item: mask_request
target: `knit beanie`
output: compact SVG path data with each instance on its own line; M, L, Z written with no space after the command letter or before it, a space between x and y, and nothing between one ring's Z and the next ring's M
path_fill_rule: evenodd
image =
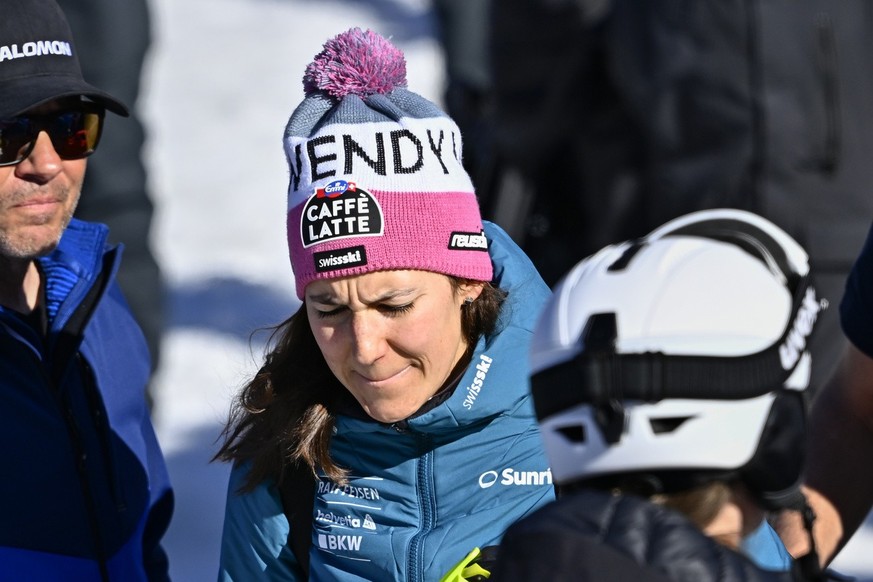
M462 163L461 135L458 126L436 105L406 88L406 64L403 54L387 40L374 32L354 28L329 40L307 68L303 80L305 96L288 121L283 138L290 175L288 198L287 233L298 298L303 299L305 286L313 280L337 278L382 270L403 269L423 270L475 280L491 281L493 272L475 192Z

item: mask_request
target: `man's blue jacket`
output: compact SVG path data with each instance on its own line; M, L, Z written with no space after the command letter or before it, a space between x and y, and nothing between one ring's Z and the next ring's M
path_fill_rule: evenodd
M115 281L121 249L106 246L107 227L72 220L55 252L38 260L44 283L44 304L48 317L48 329L45 335L19 315L0 306L0 441L4 442L3 477L0 481L0 581L38 580L139 582L168 579L166 556L159 544L172 514L172 491L143 396L151 369L144 339Z

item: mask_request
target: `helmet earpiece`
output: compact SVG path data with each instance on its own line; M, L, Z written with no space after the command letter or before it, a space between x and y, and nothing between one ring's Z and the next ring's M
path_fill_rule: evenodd
M790 509L801 509L803 501L800 486L806 454L804 435L806 427L806 403L803 393L792 390L782 390L777 395L772 405L761 434L758 446L749 462L738 471L739 478L764 507L771 510Z

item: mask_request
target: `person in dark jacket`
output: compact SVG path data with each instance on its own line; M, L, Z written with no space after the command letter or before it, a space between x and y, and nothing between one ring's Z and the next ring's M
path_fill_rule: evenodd
M814 403L810 415L809 461L805 477L805 491L818 517L815 523L816 542L823 564L830 563L859 529L873 508L873 468L868 461L873 455L873 314L873 227L871 225L867 240L851 271L839 309L841 325L849 343L837 372ZM808 547L808 540L804 534L800 516L793 514L781 515L777 528L791 553L804 553Z
M739 210L720 209L693 213L667 223L641 239L609 246L575 266L558 284L537 325L531 347L532 395L560 499L509 528L500 547L493 581L551 580L660 581L806 580L823 579L814 552L783 570L767 569L744 554L744 540L760 527L769 510L793 508L809 511L799 487L804 458L806 394L812 364L807 343L823 306L811 281L806 252L780 228L756 215Z
M873 133L873 4L865 0L782 2L685 3L626 0L501 0L493 3L491 21L494 151L509 178L497 194L484 193L483 217L516 210L524 227L517 239L550 286L578 261L608 244L641 236L670 219L700 209L732 207L758 213L781 227L808 250L821 296L834 304L840 300L849 270L862 245L873 210L873 165L869 162ZM813 347L812 394L831 376L845 345L836 309L824 311Z
M151 366L145 341L115 280L122 248L107 245L107 227L71 218L80 195L88 157L97 149L106 110L126 117L126 105L83 80L76 50L66 19L54 0L5 0L0 8L0 307L0 436L5 444L4 477L0 482L0 580L64 580L116 582L168 580L168 563L160 542L171 518L173 498L166 470L143 397Z
M163 280L162 271L151 246L154 204L149 173L143 158L147 127L138 107L142 75L151 45L151 13L149 0L58 0L76 39L84 77L117 97L130 107L127 119L107 118L101 139L101 155L90 161L83 188L88 194L77 206L75 216L83 220L106 224L110 229L110 243L124 243L125 259L118 273L119 283L146 338L152 362L153 375L159 367L165 318ZM152 401L155 395L149 390L149 397Z

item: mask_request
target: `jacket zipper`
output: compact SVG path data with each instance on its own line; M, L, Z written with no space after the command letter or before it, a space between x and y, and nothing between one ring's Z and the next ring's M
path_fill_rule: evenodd
M99 442L101 446L106 465L106 471L116 510L121 513L127 510L126 502L121 487L121 479L118 473L118 465L114 447L112 443L108 421L104 412L101 399L94 380L93 370L87 361L77 352L76 357L82 369L83 386Z
M432 449L429 445L429 436L414 432L421 450L426 451L418 458L417 465L416 486L421 522L418 532L411 538L407 564L408 582L424 582L423 566L424 562L421 550L424 540L433 528L436 520L436 513L435 496L433 480L433 454Z
M59 312L52 327L53 331L62 328L63 333L53 332L47 339L47 352L44 370L49 371L47 382L55 395L65 421L75 456L75 463L84 500L95 548L95 555L103 582L110 582L107 556L96 503L87 473L87 456L69 397L61 391L61 383L64 377L64 365L72 362L77 369L72 373L78 373L82 389L92 415L95 409L89 387L94 381L90 366L80 366L85 361L78 356L81 339L81 333L105 290L108 277L107 264L113 264L115 252L103 256L103 269L85 290L68 317L63 317ZM106 460L112 482L112 491L117 494L117 484L112 471L114 464L108 456ZM93 419L98 440L104 442L100 428L102 413ZM62 337L76 343L59 341Z
M16 333L14 337L28 347L32 354L36 367L40 372L45 386L49 389L64 420L70 440L74 456L74 462L80 486L86 506L89 525L93 538L96 556L101 574L101 579L105 582L110 582L109 574L103 541L97 517L97 509L92 495L86 469L87 455L82 444L77 423L68 399L62 394L58 384L53 380L48 370L51 365L34 346L34 344ZM11 331L6 325L7 331Z
M87 455L82 445L79 428L68 399L58 394L58 398L72 444L76 462L76 468L85 503L95 547L95 551L102 580L106 582L110 580L102 534L97 516L97 508L92 493L87 473ZM57 391L58 387L52 387Z

